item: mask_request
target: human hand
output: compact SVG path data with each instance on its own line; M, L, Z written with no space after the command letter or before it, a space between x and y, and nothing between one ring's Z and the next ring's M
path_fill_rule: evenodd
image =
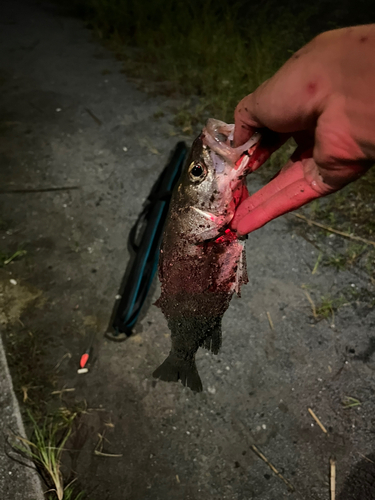
M240 204L232 222L232 227L240 234L246 234L257 229L276 217L295 209L315 199L336 191L363 175L375 161L375 36L375 24L331 31L318 36L295 54L273 77L265 82L253 93L245 97L236 107L234 141L236 146L245 143L257 128L275 132L273 142L261 143L252 160L254 172L290 135L297 141L297 148L288 162L268 184Z

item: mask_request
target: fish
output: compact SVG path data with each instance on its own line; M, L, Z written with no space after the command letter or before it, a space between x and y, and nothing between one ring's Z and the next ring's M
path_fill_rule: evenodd
M196 366L195 355L200 346L217 354L222 344L222 318L229 305L232 296L235 292L240 295L241 285L248 283L244 243L230 227L237 206L249 195L246 186L246 174L250 172L251 159L260 139L260 133L255 133L245 145L236 148L232 146L234 126L211 118L193 143L179 179L173 192L161 244L158 271L161 288L161 294L155 305L161 308L171 332L171 349L167 359L152 373L155 378L165 381L179 381L193 391L200 392L204 389Z

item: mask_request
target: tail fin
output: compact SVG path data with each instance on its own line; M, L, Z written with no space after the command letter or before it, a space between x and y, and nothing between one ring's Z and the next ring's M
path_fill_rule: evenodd
M194 360L185 361L178 358L173 354L170 354L166 359L153 373L153 377L166 381L171 381L176 382L181 379L182 384L187 387L196 392L201 392L203 389L201 380Z

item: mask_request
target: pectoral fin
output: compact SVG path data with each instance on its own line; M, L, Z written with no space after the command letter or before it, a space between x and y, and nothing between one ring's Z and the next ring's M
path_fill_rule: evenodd
M201 241L210 239L215 238L219 235L221 230L228 222L224 216L218 216L210 212L204 211L196 207L192 206L190 208L199 214L202 218L203 229L198 229L199 223L194 231L194 235L196 239Z
M225 217L221 216L217 216L209 212L205 211L202 210L196 207L192 206L191 208L196 211L196 212L207 220L211 221L214 225L219 226L223 225L225 222Z

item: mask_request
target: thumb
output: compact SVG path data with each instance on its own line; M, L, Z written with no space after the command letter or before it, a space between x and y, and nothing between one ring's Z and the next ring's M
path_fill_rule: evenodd
M235 124L233 141L234 143L234 147L237 147L245 143L254 134L255 130L259 128L263 128L265 126L258 120L257 120L252 111L253 108L254 94L250 94L242 99L237 106L235 110L234 116L234 120Z

